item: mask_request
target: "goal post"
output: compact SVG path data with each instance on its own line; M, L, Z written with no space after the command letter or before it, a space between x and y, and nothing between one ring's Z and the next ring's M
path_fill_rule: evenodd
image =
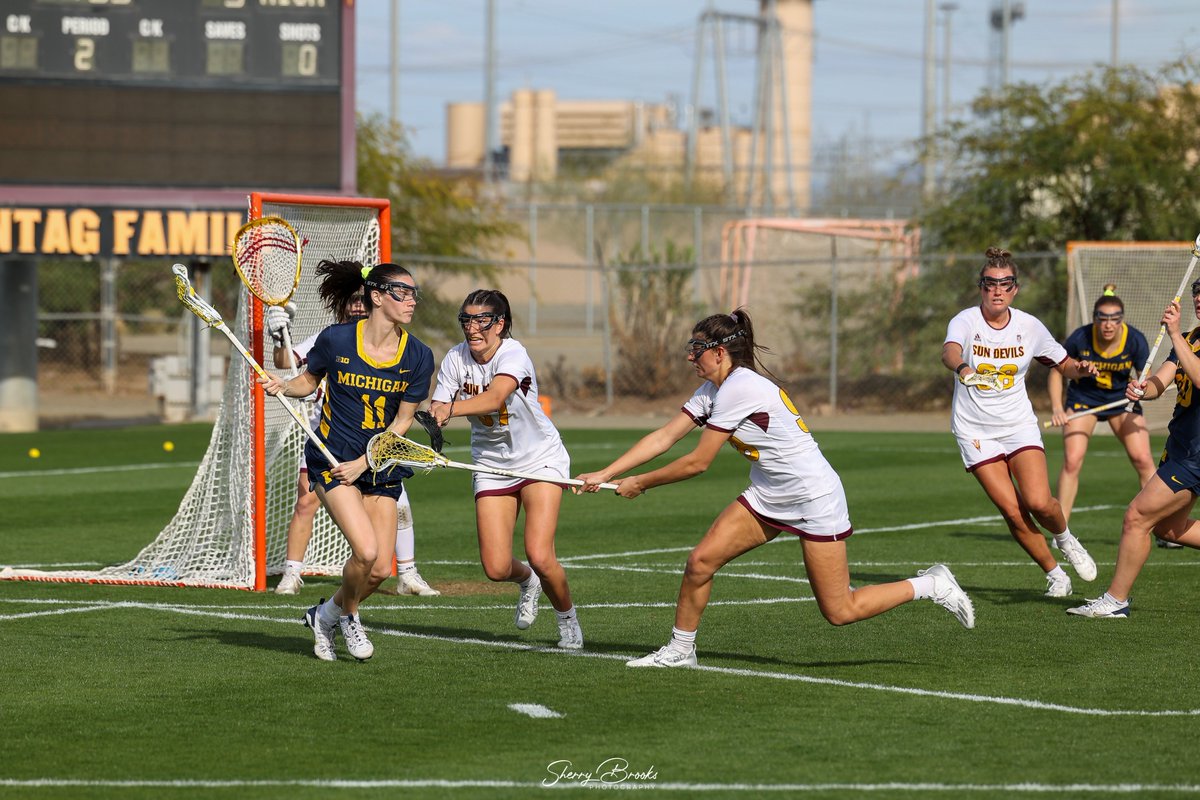
M1072 241L1067 244L1068 295L1067 333L1089 322L1094 303L1103 293L1105 285L1114 284L1115 293L1125 305L1125 322L1140 330L1152 344L1159 331L1163 311L1174 296L1192 254L1194 242L1122 242ZM1171 417L1174 405L1174 386L1170 385L1163 397L1142 404L1151 431L1164 430ZM1182 328L1189 331L1198 324L1185 301ZM1168 341L1158 352L1151 370L1157 369L1171 351ZM1140 371L1143 364L1134 366Z
M208 447L173 519L130 561L91 571L50 571L6 568L0 571L0 579L90 583L190 586L266 590L267 575L282 572L286 555L287 531L296 499L296 487L306 436L279 404L268 403L251 367L235 356L228 366L225 387ZM292 323L293 342L301 343L335 321L320 299L316 266L322 259L359 261L368 266L390 260L390 203L383 199L256 193L249 196L248 218L282 217L296 229L302 240L301 279L290 301L298 307ZM305 560L305 574L338 575L350 554L349 547L322 507L317 513ZM271 360L273 346L264 328L264 304L240 284L237 315L225 321L265 368L278 372ZM171 280L166 264L163 280Z

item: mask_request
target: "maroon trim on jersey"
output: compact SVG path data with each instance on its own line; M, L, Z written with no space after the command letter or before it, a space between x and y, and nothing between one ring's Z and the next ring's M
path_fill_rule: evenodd
M728 429L713 425L713 424L706 421L705 423L705 427L723 433L728 434L732 433L736 429Z
M477 500L483 497L498 496L514 496L519 495L520 491L525 487L537 483L545 483L549 481L522 480L518 483L510 487L483 490L474 495L474 499ZM560 485L560 489L566 490L565 486Z
M765 412L756 412L748 416L748 420L759 427L763 432L767 432L770 418L769 413Z
M747 509L759 522L780 531L793 534L810 541L820 541L824 542L844 540L853 534L852 527L843 532L832 535L812 534L765 516L756 511L743 496L739 496L736 501Z
M1053 368L1065 362L1070 356L1065 356L1061 361L1055 362L1050 358L1042 356L1039 356L1034 359L1044 366L1049 368Z
M522 388L522 380L516 376L509 373L498 373L493 377L493 381L498 377L505 376L510 378L517 384L518 388ZM524 380L528 381L531 379L527 378Z
M977 469L985 465L1002 461L1007 461L1007 456L1002 454L986 460L965 468L968 473L974 472Z
M1027 445L1016 450L1011 453L1008 453L1005 457L1005 461L1009 460L1016 455L1027 450L1037 450L1044 453L1044 447L1037 445Z
M708 417L698 417L693 414L685 407L680 410L690 418L697 427L704 426L707 421Z

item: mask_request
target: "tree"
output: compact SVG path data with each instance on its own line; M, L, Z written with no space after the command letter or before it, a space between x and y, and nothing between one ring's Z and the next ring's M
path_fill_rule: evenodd
M973 103L973 117L951 124L928 142L948 163L949 185L919 217L926 249L979 251L998 243L1013 251L1061 251L1068 240L1190 240L1196 234L1198 161L1196 132L1200 123L1200 62L1186 58L1151 74L1134 67L1110 68L1085 73L1046 87L1020 83L996 94L984 94Z
M359 192L365 196L388 197L391 202L392 253L396 259L414 263L421 272L466 273L492 281L497 276L486 255L502 246L505 239L517 232L517 226L505 219L499 205L486 197L477 181L447 176L436 171L430 164L411 155L403 129L379 115L359 117L357 131L357 175ZM457 338L460 333L453 322L461 299L440 297L427 282L422 291L422 308L414 326Z

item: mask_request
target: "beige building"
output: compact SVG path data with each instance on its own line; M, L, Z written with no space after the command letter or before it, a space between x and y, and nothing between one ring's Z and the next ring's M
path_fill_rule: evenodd
M812 0L760 0L760 11L765 15L773 6L779 27L760 26L769 62L758 72L767 75L768 99L756 109L756 126L728 127L730 159L725 158L725 132L720 120L696 130L694 170L697 177L725 182L731 178L740 198L752 190L754 205L767 205L763 187L770 184L772 205L782 205L790 195L801 208L810 201L811 166ZM688 132L679 127L671 106L626 100L561 100L552 89L519 89L499 106L500 144L508 153L508 180L520 183L554 180L564 159L576 156L684 171L688 157ZM482 103L454 103L447 105L447 168L475 170L483 166L485 151L485 115ZM716 30L713 18L701 20L703 36ZM718 39L714 33L707 51L711 58ZM716 95L709 85L702 93L706 97ZM757 87L739 87L738 93L752 92Z

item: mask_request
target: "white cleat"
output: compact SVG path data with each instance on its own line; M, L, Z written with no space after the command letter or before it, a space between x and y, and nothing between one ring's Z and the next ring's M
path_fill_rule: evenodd
M925 570L918 571L918 575L930 575L934 580L934 592L933 599L936 604L945 608L953 614L966 629L973 629L975 622L975 616L972 601L961 588L953 574L945 565L937 564Z
M1073 535L1065 534L1062 541L1058 543L1062 552L1080 577L1087 582L1093 581L1097 576L1097 568L1093 559L1079 541Z
M316 606L308 608L303 617L303 623L313 631L314 639L314 654L318 659L326 661L337 661L337 656L334 648L336 633L336 629L332 626L327 626L321 621L319 613L320 606L324 601L323 597Z
M398 594L405 595L428 596L440 596L441 592L430 586L415 568L398 574Z
M667 645L654 652L640 658L626 662L626 666L635 668L646 667L663 668L696 667L698 663L694 646L688 652L684 652Z
M1068 575L1063 572L1060 577L1048 573L1046 576L1047 580L1047 587L1044 595L1048 597L1060 598L1070 596L1073 591L1072 583Z
M372 657L374 650L373 645L368 639L357 614L342 616L339 620L339 625L348 650L353 657L360 661L364 661Z
M524 630L529 628L535 620L538 614L538 603L542 588L540 580L536 574L531 572L528 588L521 588L515 616L515 624L518 629Z
M1130 615L1130 598L1123 603L1109 597L1106 593L1100 597L1089 601L1083 606L1066 609L1067 614L1091 618L1128 619Z
M274 593L282 595L293 595L298 594L304 583L302 578L299 572L288 571L284 573L282 578L274 590Z
M559 620L560 639L557 645L559 648L577 650L583 648L583 637L581 629L577 619L572 619L568 620Z

